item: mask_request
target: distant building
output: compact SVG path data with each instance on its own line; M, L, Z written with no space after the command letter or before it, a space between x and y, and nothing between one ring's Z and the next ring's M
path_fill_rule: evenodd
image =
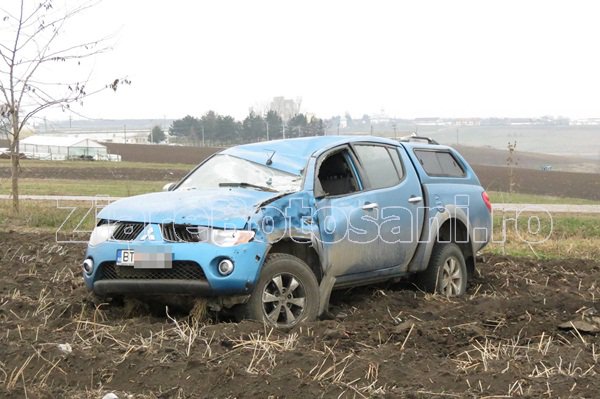
M369 114L369 118L370 124L386 124L391 122L393 120L382 110L380 111L382 112L370 115Z
M109 154L105 146L91 139L65 136L34 135L21 140L19 144L19 151L24 154L29 158L48 160L104 160L119 161L121 156Z
M301 99L297 99L295 100L291 99L287 99L283 97L274 97L270 105L270 110L277 112L285 122L300 113Z
M422 118L416 118L414 119L414 123L418 126L447 126L451 124L451 122L440 118L438 117L426 117Z
M453 119L452 121L455 126L480 126L481 124L481 119L479 118L456 118L458 119Z
M570 125L581 126L599 126L600 124L600 118L586 118L584 119L580 119L572 120L570 121Z

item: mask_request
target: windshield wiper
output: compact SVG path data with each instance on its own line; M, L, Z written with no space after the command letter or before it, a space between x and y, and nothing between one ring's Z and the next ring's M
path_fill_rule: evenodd
M279 192L271 187L267 187L253 184L245 182L225 182L223 183L219 183L219 187L231 187L254 188L262 191L277 192Z

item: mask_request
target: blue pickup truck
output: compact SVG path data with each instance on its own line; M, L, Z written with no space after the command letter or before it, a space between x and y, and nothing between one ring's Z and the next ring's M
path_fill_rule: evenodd
M416 138L401 142L377 137L323 136L272 141L231 147L208 158L177 183L166 185L165 191L120 199L101 210L83 262L83 277L88 288L101 297L136 296L172 296L205 297L213 310L232 309L243 317L262 321L276 327L291 327L303 321L313 320L327 312L332 289L373 283L413 275L424 290L448 296L459 296L465 292L469 276L474 272L477 252L487 244L491 233L491 203L469 164L452 148Z

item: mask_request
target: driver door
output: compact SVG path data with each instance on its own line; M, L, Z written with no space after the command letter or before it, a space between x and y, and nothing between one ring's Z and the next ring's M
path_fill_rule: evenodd
M342 146L322 155L317 165L315 187L316 209L316 220L319 226L319 231L325 269L334 276L358 273L372 269L378 261L378 228L377 221L371 217L373 209L372 194L364 191L357 167L357 161L349 146Z

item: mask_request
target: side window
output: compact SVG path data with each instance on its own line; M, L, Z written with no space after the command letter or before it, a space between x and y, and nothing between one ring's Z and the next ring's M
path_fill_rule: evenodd
M400 180L404 177L404 172L402 164L400 157L398 153L398 149L394 148L388 148L388 151L390 155L398 173Z
M347 150L342 150L328 156L320 165L318 173L318 181L324 194L328 196L334 196L348 194L354 192L359 191L359 186L348 162L349 156Z
M383 146L373 145L367 145L359 144L354 147L364 170L370 183L371 188L375 189L379 188L390 187L398 184L400 180L393 161L387 148Z
M437 159L436 152L432 151L421 151L415 150L414 152L419 161L428 175L435 176L443 176L443 171L440 164Z
M416 156L425 170L426 173L431 176L456 177L464 177L465 173L461 166L450 152L444 151L418 150L413 150Z

